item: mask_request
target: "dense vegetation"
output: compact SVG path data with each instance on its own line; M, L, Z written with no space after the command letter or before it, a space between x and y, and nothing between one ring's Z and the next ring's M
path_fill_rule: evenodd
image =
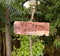
M56 56L54 55L59 56L60 56L59 51L60 53L59 49L60 51L60 0L38 0L41 2L40 5L39 4L36 8L36 11L34 16L34 20L32 21L43 22L49 22L50 24L50 36L46 37L47 36L37 37L39 36L34 36L32 37L33 43L33 47L32 45L33 51L33 55L35 56L39 55L37 56L41 55L44 56L42 55L52 56ZM6 29L5 25L7 21L5 13L6 13L6 8L10 8L9 9L8 13L9 11L9 17L8 18L10 19L10 23L11 33L10 31L11 35L11 38L14 39L18 36L19 37L18 40L16 38L17 42L19 39L20 43L20 47L16 49L16 47L12 48L14 49L12 53L12 56L19 56L19 55L23 56L21 55L25 56L29 56L30 52L29 54L29 41L28 43L29 39L28 41L29 37L30 36L25 36L15 35L13 29L13 25L14 21L18 20L19 21L29 21L31 17L31 12L30 7L27 11L27 9L23 7L23 2L24 4L25 0L8 0L10 1L7 0L3 1L5 0L0 0L0 34L1 32L1 31L5 33L6 35L5 30ZM21 49L22 53L20 51ZM2 37L1 35L0 37Z

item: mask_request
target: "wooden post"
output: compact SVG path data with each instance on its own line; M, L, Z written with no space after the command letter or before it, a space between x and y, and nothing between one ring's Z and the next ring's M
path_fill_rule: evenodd
M30 47L30 56L33 56L32 51L32 39L29 35L29 39ZM34 18L35 8L35 6L33 6L32 9L32 13L31 17L30 22L32 22Z
M34 17L35 10L35 6L33 6L32 9L32 13L31 17L30 22L33 21Z
M32 54L32 40L30 36L29 35L29 39L30 47L30 56L34 56Z

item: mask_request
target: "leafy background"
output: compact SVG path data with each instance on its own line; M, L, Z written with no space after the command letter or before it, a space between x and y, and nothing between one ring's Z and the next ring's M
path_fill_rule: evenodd
M60 51L57 50L60 50L60 0L38 0L41 2L40 5L39 4L36 8L36 11L34 16L34 20L32 21L43 22L49 22L50 24L50 36L46 37L47 36L38 37L37 35L36 39L34 35L32 38L33 42L33 47L32 45L33 51L33 55L35 56L39 55L37 56L42 55L43 56L43 54L48 54L46 55L50 54L48 55L52 56L56 54L56 56L58 56L59 55L60 56L59 52L60 52ZM27 0L0 0L0 30L3 32L5 32L5 27L6 29L5 25L6 21L7 21L5 17L5 9L7 6L10 10L10 15L9 19L10 17L11 29L11 35L12 37L10 38L15 39L17 37L14 33L13 31L13 27L14 21L18 21L16 20L21 21L29 21L31 16L31 11L29 8L28 10L25 8L23 8L23 3ZM22 44L18 45L21 47L19 48L14 47L13 49L12 56L17 56L22 55L20 56L25 55L25 56L28 55L29 56L30 53L29 48L29 40L28 42L29 37L27 36L22 36L20 37L19 35L19 41L22 41L20 43ZM41 42L41 40L44 41L44 45L43 42ZM53 52L51 52L52 49ZM21 50L22 52L23 53L20 52ZM36 47L37 45L37 49Z

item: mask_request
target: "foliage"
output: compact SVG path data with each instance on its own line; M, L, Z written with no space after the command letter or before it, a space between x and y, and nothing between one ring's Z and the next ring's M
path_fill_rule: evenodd
M54 41L54 45L57 49L58 48L60 47L60 41L56 39L56 35L59 35L60 31L59 33L60 29L60 0L46 0L42 1L44 0L38 0L41 2L39 6L36 7L36 10L34 18L36 18L33 20L40 22L49 22L50 24L50 36L49 37L45 37L44 40L46 46L46 44L49 45L52 43L52 46ZM25 7L24 9L22 4L27 0L0 0L0 31L2 28L2 31L5 31L5 24L6 20L5 16L4 12L5 14L5 9L7 6L10 10L10 17L9 17L11 21L11 28L13 28L13 25L14 21L18 20L19 21L26 21L30 20L31 13L29 9L28 11ZM21 44L22 43L20 48L18 49L17 50L14 46L14 51L12 53L13 56L20 56L21 54L20 55L21 52L20 51L24 52L26 51L22 51L25 50L28 48L28 50L26 52L28 52L26 53L25 53L27 56L27 53L29 54L28 55L30 54L29 50L29 43L27 38L26 37L28 36L24 36L19 40L21 40ZM39 46L42 45L40 46L44 46L41 44L39 39L35 38L33 39L32 37L33 43L33 47L32 45L33 51L33 55L36 55L34 56L42 54L43 52L42 53L43 48L40 50ZM11 34L13 34L14 36L13 31L12 29L11 32L12 30ZM22 49L22 45L25 47L27 48L23 48ZM37 49L36 47L37 45ZM23 38L24 37L26 38ZM26 45L25 44L26 42ZM36 51L37 50L39 51Z
M56 48L56 49L60 48L60 39L55 39L54 44L54 45Z
M44 0L45 1L45 3L43 3L41 2L41 4L39 6L37 6L37 11L39 11L39 13L36 14L39 16L37 18L38 18L38 20L40 22L40 21L49 22L50 23L50 33L51 35L55 35L57 31L56 28L57 25L60 26L60 23L59 22L60 22L60 10L59 10L60 9L60 1L59 0L58 1L55 0L53 1L53 0ZM42 12L40 13L40 12ZM41 14L42 13L42 14Z
M17 49L14 47L14 49L12 53L12 56L23 56L21 55L26 56L30 56L30 46L29 41L29 37L32 37L33 43L32 41L32 46L33 52L32 50L33 56L41 56L39 55L43 56L43 54L44 46L42 42L44 41L38 39L37 37L31 36L24 36L26 35L22 36L18 39L21 40L21 47Z

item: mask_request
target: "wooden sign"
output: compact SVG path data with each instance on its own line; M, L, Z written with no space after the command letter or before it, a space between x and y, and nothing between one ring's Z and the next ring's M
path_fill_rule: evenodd
M31 22L19 21L15 21L14 24L14 33L17 34L30 35L44 36L43 35L49 36L49 23L43 22Z

